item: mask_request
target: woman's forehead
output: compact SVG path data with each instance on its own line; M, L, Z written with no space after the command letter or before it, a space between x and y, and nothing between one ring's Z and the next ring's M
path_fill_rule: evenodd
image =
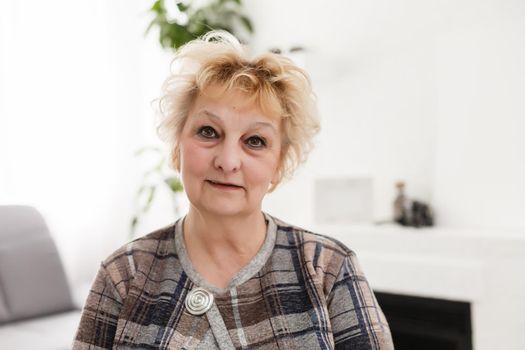
M205 117L213 119L220 119L227 118L231 116L241 116L245 118L250 119L254 122L267 123L272 124L277 130L281 122L281 116L262 109L259 105L256 100L251 98L240 91L226 91L220 95L217 90L209 91L207 90L198 94L193 107L190 112L190 118L199 117Z
M205 88L198 93L197 98L219 101L219 102L233 105L237 108L247 110L256 110L267 117L276 121L279 123L283 115L283 109L279 97L271 93L260 91L246 91L238 87L231 87L215 84Z

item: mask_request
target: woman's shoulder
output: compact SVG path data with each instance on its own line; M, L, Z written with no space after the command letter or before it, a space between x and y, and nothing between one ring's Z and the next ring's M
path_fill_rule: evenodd
M313 232L299 226L293 225L272 216L272 218L276 224L277 227L278 237L282 241L286 241L290 244L298 245L298 247L305 248L310 246L314 247L317 251L322 250L329 250L336 254L343 256L354 255L353 250L338 240L325 234Z
M128 259L129 256L139 257L143 255L160 255L172 253L174 245L174 230L175 224L171 224L151 232L140 237L136 238L120 247L108 256L103 262L103 264L108 265L123 258Z
M115 287L123 300L126 296L131 285L137 276L137 271L150 271L153 266L162 265L157 262L167 260L166 257L171 256L175 257L174 240L174 232L175 224L172 224L135 239L123 245L112 253L102 261L99 273L106 281Z
M274 251L280 251L276 256L285 261L290 261L294 269L304 269L308 271L306 275L315 285L322 286L324 295L328 295L332 289L336 281L346 262L352 265L357 263L354 252L344 244L336 239L324 234L315 233L306 229L293 225L287 223L279 219L274 218L277 228L276 242ZM281 258L287 254L291 254L292 258L287 260Z
M106 272L116 285L123 281L126 285L134 279L137 270L145 271L149 271L151 266L155 265L157 261L162 260L170 256L175 257L174 240L174 232L175 224L171 224L135 239L123 245L112 253L105 259L102 262L101 266Z

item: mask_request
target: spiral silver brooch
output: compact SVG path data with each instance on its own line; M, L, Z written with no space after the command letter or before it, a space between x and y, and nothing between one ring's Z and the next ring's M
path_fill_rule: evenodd
M187 296L185 300L185 306L189 313L193 315L201 315L208 311L211 307L213 303L214 299L213 294L202 288L198 287L193 289Z

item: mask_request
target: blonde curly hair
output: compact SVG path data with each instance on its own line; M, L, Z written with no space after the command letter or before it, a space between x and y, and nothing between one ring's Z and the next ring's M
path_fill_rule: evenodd
M252 58L235 37L226 32L213 31L200 38L190 42L178 50L171 66L172 72L163 85L163 95L157 100L160 116L157 131L162 140L167 142L171 151L170 166L180 172L179 139L190 111L199 92L203 92L212 87L220 87L222 92L241 91L249 103L256 104L265 114L281 119L283 142L281 146L281 161L278 169L279 173L278 181L272 184L271 191L285 178L290 178L298 166L305 161L313 145L313 136L320 130L315 96L312 90L310 79L306 72L283 55L269 53L265 53Z

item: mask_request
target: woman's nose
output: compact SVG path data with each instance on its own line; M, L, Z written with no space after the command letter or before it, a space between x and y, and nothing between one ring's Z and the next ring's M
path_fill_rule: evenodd
M226 173L239 171L242 162L241 159L241 150L236 142L228 142L224 141L218 149L214 161L214 166L219 169Z

